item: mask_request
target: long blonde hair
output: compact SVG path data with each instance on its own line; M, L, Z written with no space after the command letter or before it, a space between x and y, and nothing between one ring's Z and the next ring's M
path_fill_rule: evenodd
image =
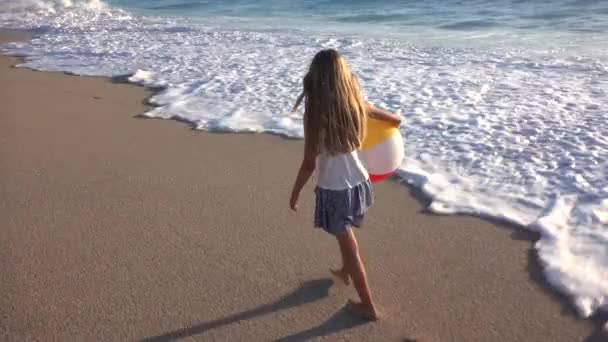
M319 151L322 146L329 154L347 153L359 148L366 134L367 113L366 106L357 81L346 61L335 49L321 50L314 56L309 69L303 80L303 91L296 101L294 111L305 99L304 127L307 143Z

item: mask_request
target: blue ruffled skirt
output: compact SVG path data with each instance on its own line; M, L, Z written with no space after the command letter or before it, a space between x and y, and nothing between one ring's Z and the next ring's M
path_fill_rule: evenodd
M331 190L318 187L315 188L316 201L314 219L314 226L323 229L329 233L335 235L345 233L348 227L361 227L365 212L373 205L373 189L370 181L368 180L359 184L352 188L341 190Z

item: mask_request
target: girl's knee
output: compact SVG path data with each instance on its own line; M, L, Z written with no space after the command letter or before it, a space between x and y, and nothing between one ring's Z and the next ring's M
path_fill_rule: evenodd
M354 240L354 236L351 228L346 228L345 231L335 235L335 236L340 244L352 244L353 240Z
M337 236L339 242L342 247L346 252L354 257L358 256L359 251L359 247L357 242L353 235L347 232L347 233L342 234Z

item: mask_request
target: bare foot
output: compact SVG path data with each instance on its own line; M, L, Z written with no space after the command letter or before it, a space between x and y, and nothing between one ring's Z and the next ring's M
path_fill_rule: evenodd
M377 311L373 306L371 307L365 305L359 302L355 302L351 300L349 300L345 308L352 314L360 318L371 321L376 321L379 319L379 315Z
M341 280L342 280L345 285L350 285L350 278L348 273L342 268L343 269L333 270L335 269L330 269L330 271L332 274L333 275Z

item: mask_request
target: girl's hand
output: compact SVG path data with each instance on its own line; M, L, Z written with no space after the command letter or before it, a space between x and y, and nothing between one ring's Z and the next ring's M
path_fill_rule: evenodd
M368 114L371 118L389 123L390 124L399 129L401 122L401 118L395 114L376 108L370 104L368 104Z
M294 211L297 211L298 207L298 202L299 194L295 193L292 193L289 203L290 208Z

